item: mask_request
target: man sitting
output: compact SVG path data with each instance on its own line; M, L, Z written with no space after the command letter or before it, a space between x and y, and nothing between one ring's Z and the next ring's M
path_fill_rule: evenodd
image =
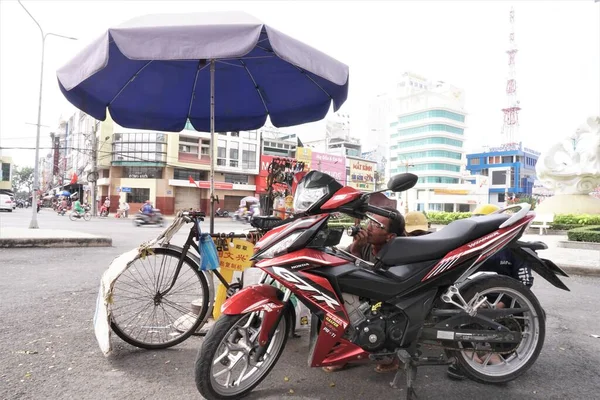
M367 262L375 262L377 254L388 242L398 236L406 236L405 231L405 222L403 217L396 209L389 207L380 207L383 209L397 213L397 219L389 219L385 217L373 214L373 218L379 222L377 225L374 221L369 220L366 229L360 229L357 234L353 237L353 241L347 250L355 256ZM375 370L382 373L398 369L399 362L396 357L392 363L378 365ZM345 365L339 366L323 367L324 372L334 372L343 369Z

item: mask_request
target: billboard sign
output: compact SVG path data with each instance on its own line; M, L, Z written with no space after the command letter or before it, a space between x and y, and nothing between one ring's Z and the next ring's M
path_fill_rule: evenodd
M331 176L339 182L344 185L346 184L346 161L345 157L312 151L311 169L325 173Z
M355 159L350 159L350 176L347 185L363 191L374 191L374 173L375 173L377 164L375 162Z

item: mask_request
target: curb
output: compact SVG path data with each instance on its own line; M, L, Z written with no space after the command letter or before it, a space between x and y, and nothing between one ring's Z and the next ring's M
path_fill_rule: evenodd
M600 277L600 266L595 268L596 267L590 267L573 265L557 264L560 268L570 275L591 276L596 277Z
M558 241L557 246L563 248L579 249L600 251L600 243L590 242L568 241Z
M58 248L81 247L112 247L112 238L96 237L94 238L0 238L0 248Z

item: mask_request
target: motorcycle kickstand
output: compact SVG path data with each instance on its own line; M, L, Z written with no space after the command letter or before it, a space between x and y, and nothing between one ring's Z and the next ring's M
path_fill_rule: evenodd
M404 371L398 369L395 375L393 381L389 384L393 388L398 388L398 383L403 373L406 377L406 400L419 399L413 387L413 384L416 379L417 373L417 364L404 349L398 352L398 357L404 365Z

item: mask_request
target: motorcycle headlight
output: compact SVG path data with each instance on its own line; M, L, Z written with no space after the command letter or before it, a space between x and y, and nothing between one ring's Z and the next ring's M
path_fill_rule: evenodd
M303 186L298 186L294 198L294 212L298 213L306 211L310 206L322 198L327 195L328 191L327 187L307 188Z
M273 258L282 254L286 253L288 249L296 240L301 235L305 232L304 230L302 231L298 231L293 233L274 245L268 249L263 253L259 255L259 259L269 258Z

